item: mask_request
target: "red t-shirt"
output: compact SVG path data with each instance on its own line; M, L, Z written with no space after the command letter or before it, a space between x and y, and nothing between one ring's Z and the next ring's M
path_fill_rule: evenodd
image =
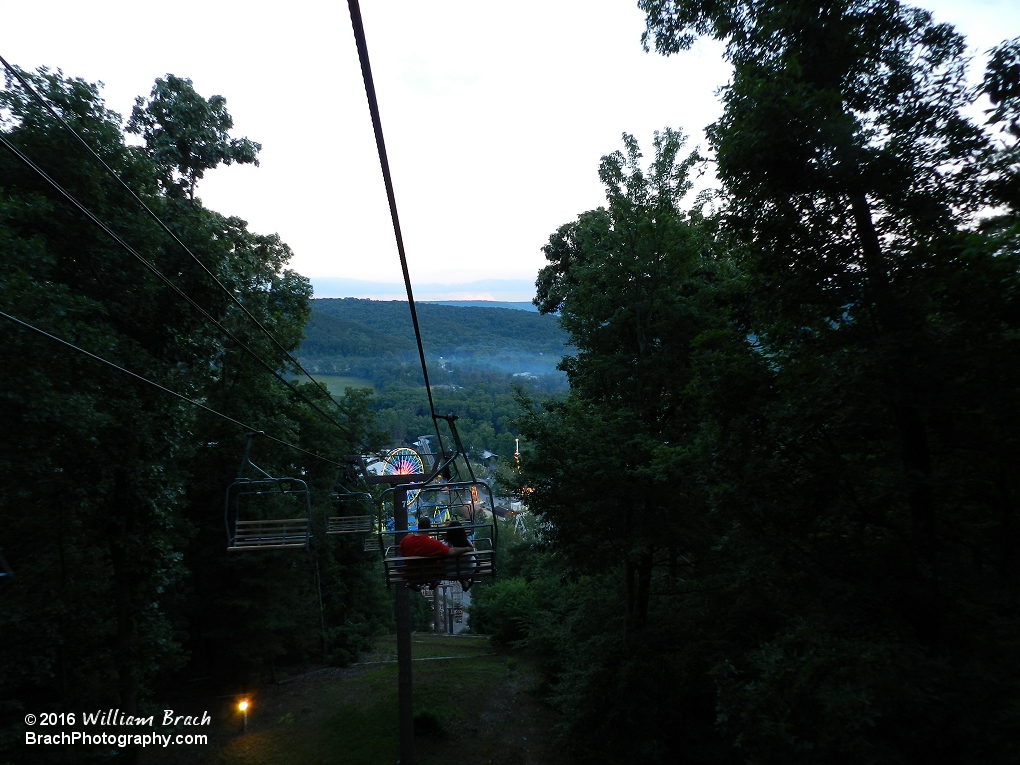
M432 536L417 536L409 534L401 540L399 547L400 555L404 557L423 556L439 556L446 555L450 552L450 547Z

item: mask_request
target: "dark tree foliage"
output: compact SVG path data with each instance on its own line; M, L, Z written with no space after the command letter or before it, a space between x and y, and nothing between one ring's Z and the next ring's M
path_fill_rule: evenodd
M455 413L458 432L469 457L480 462L482 452L487 451L499 454L504 464L510 462L515 449L515 437L519 434L512 422L522 413L514 392L526 390L533 398L549 398L548 393L525 382L518 382L504 374L481 373L466 380L462 378L459 385L437 384L433 392L437 410L440 414ZM410 445L422 435L435 433L424 389L417 387L406 387L394 384L379 390L373 401L377 425L388 434L388 443L392 445ZM447 448L452 448L452 437L447 426L441 423L440 433Z
M7 372L0 384L0 544L15 575L0 580L0 761L22 761L25 712L118 708L130 715L161 707L159 699L187 678L214 675L228 691L269 675L279 662L347 661L386 618L374 597L382 579L359 550L317 537L313 553L227 558L222 494L237 470L246 435L235 426L5 320L0 345ZM335 458L374 440L367 402L363 395L347 396L342 431L322 421L230 340L84 217L10 152L0 153L0 303L3 311L194 400L304 448ZM71 126L103 157L253 314L292 352L298 345L309 310L309 282L285 268L291 252L278 238L250 233L243 221L206 210L166 185L165 161L155 149L125 145L119 116L107 110L95 85L43 70L26 75ZM10 80L0 94L0 129L5 139L27 155L274 368L289 370L282 354L42 108ZM331 467L283 447L259 443L254 459L272 474L306 475L318 498L325 499L334 478ZM40 759L83 761L110 753L48 746L33 753ZM202 132L201 115L175 114L163 126ZM221 103L215 110L223 139L230 120ZM194 163L181 171L192 185L202 169ZM331 408L310 385L306 395Z
M541 657L550 677L552 696L566 713L569 744L579 761L672 762L678 749L710 753L717 744L709 721L693 729L681 713L705 698L705 682L690 667L708 669L697 656L674 651L676 621L661 622L682 600L692 551L717 541L718 526L709 514L710 495L702 477L684 470L703 458L705 402L695 383L723 355L747 359L747 374L753 376L756 365L750 347L730 323L740 308L740 277L713 220L680 208L696 156L682 156L683 136L669 129L655 138L655 156L645 170L635 139L624 135L625 150L603 158L600 174L607 188L607 206L582 215L553 234L545 250L549 265L539 274L537 303L542 311L558 311L576 354L562 361L572 389L567 400L538 406L524 399L520 421L524 467L518 487L539 516L538 532L547 556L522 566L517 577L512 562L504 569L510 576L485 591L479 605L479 622L505 640L521 639ZM731 380L734 394L747 385Z
M206 171L222 164L258 164L257 155L262 146L246 138L231 138L228 133L233 128L233 121L226 109L226 98L217 94L206 100L195 91L191 80L168 74L165 79L157 78L148 102L139 95L126 128L127 132L142 136L151 160L156 168L161 186L168 196L194 198L195 187Z
M578 355L565 361L573 393L564 405L528 411L519 425L528 445L522 477L548 549L515 576L486 591L488 622L546 655L552 695L562 703L579 762L851 763L1010 762L1017 760L1018 620L1018 359L1016 176L1017 45L1007 42L993 53L982 88L994 106L984 127L966 117L978 94L964 83L964 42L954 30L892 0L770 3L645 0L649 44L666 55L684 49L700 34L722 39L735 72L709 139L723 189L718 220L685 219L681 230L712 232L713 250L689 234L665 245L663 215L648 215L654 226L614 213L612 182L609 208L585 214L553 235L539 284L541 306L559 308ZM666 272L620 255L662 247L661 261L692 264ZM648 283L658 284L661 324L650 309Z
M993 105L988 121L1004 132L1002 149L999 153L995 168L997 173L990 182L990 190L994 199L1006 206L1010 213L1005 220L1015 224L1017 212L1020 208L1020 38L1005 42L992 51L982 87Z

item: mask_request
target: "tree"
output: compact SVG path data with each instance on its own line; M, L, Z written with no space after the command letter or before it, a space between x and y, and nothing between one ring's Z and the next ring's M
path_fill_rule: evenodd
M645 167L636 140L624 135L624 150L603 157L600 169L608 203L557 229L544 249L548 264L539 274L536 303L543 312L558 312L575 354L562 360L572 388L567 400L539 406L523 400L521 489L525 491L542 540L535 564L479 595L482 620L538 652L550 677L551 695L565 713L567 738L578 762L674 762L678 755L709 757L719 745L704 715L712 716L705 677L711 665L696 615L703 606L698 593L715 588L713 564L701 564L727 531L727 518L710 515L710 490L705 481L713 447L704 424L710 398L697 383L720 362L732 369L753 353L735 321L744 287L714 220L680 207L697 157L682 155L683 136L669 129L655 136L655 156Z
M235 473L245 434L227 422L11 323L0 334L0 351L9 371L0 382L0 473L0 544L17 575L1 581L0 622L6 659L0 664L0 761L22 758L24 712L119 707L126 715L141 712L168 686L186 661L222 669L222 677L256 676L274 657L349 656L381 622L370 592L320 598L313 558L244 561L225 561L222 492ZM14 155L0 152L0 242L5 260L0 299L6 313L172 390L313 451L334 456L354 451L372 432L367 400L348 397L346 429L323 425L242 349L89 220ZM171 241L38 103L11 81L0 92L0 130L6 142L26 155L208 312L274 369L289 371L285 352L296 349L310 308L308 280L285 269L291 251L278 237L253 234L243 222L161 193L167 176L144 151L125 145L119 116L106 109L96 85L43 70L24 75L68 122L175 232L194 254L279 341L282 348L264 336L181 248ZM327 493L334 475L324 464L305 464L294 449L280 447L263 454L261 464L276 473L307 474L319 493ZM324 556L323 566L348 579L369 583L362 551L347 550ZM269 638L242 657L228 650L244 627ZM228 604L236 614L247 603L248 624L226 624L207 603ZM51 747L46 761L66 761L64 750ZM198 135L197 126L175 125L176 134ZM77 756L107 758L108 751Z
M226 98L217 94L206 100L195 91L191 80L168 74L165 79L157 78L148 102L138 96L126 127L127 132L143 136L147 152L158 170L161 186L169 196L194 198L195 187L206 171L222 164L259 164L257 156L262 146L246 138L230 138L228 134L234 123L226 108Z
M51 342L18 329L4 333L4 359L25 375L9 374L3 386L6 441L2 459L5 475L24 477L5 486L2 504L8 547L20 570L4 602L5 632L19 633L18 624L30 625L9 662L4 699L52 704L117 702L133 712L155 677L179 665L183 653L159 594L178 585L184 573L172 548L181 541L177 436L191 425L193 413L176 402L121 379L111 384L110 371L80 356L56 350ZM188 393L201 383L206 342L191 311L169 299L143 267L87 221L10 153L3 153L2 230L10 257L2 288L5 311L114 362ZM160 249L158 233L142 216L123 211L123 192L90 162L67 163L65 157L82 155L72 138L19 87L0 92L5 115L4 137L135 244L137 250L152 258ZM156 206L151 165L124 145L117 116L105 109L96 86L44 71L25 75L108 163L129 178L142 177L141 192Z
M991 52L981 90L988 96L994 107L990 112L989 123L1000 127L1005 134L1002 147L997 155L996 172L990 182L990 190L993 198L1010 209L1015 217L1020 207L1020 38L1005 42Z
M622 559L633 626L642 627L646 621L654 556L675 527L669 520L675 517L666 485L657 481L652 465L658 448L681 437L691 425L686 385L690 378L692 350L710 329L725 328L727 320L720 287L727 279L727 264L717 251L711 224L696 211L686 214L679 205L690 186L688 175L698 156L680 157L684 137L669 129L655 136L655 156L646 172L638 146L632 136L624 135L625 151L604 156L599 172L607 191L607 207L581 214L576 222L562 226L543 249L550 264L539 273L536 303L543 313L557 312L577 354L562 361L571 386L570 400L552 410L553 422L544 425L533 409L522 430L553 463L569 453L575 469L543 473L533 500L553 522L556 545L567 551L590 549L599 557L614 548L613 559ZM600 481L600 464L612 465L612 480ZM590 510L581 511L579 503L591 501Z
M952 29L892 0L758 3L645 0L649 45L671 54L705 33L725 41L735 76L724 92L725 112L708 131L723 188L721 216L672 239L660 235L684 225L638 203L634 189L655 187L629 166L607 209L586 213L552 237L538 290L543 309L560 310L578 355L565 361L572 392L566 403L527 411L522 421L524 475L549 548L520 578L497 586L486 619L520 630L512 635L554 657L547 668L579 761L651 762L662 761L786 763L851 762L1013 761L1020 718L1010 708L1020 677L1020 650L1006 625L1017 624L1020 487L1011 468L1020 455L1016 229L1012 198L1015 163L1011 134L1016 52L1008 43L995 54L984 85L1004 134L1001 147L964 115L976 95L963 81L963 41ZM641 752L599 732L606 722L644 742ZM613 444L612 460L599 459L593 444ZM983 221L991 201L1006 213Z
M934 23L929 13L889 0L758 3L643 0L649 30L644 41L666 55L684 49L700 34L723 40L734 71L722 118L708 130L726 195L725 224L744 244L742 264L754 288L750 332L776 376L763 408L739 441L730 442L728 463L756 482L731 481L717 499L740 525L727 544L747 569L767 578L781 617L756 637L759 647L736 654L718 667L721 718L752 760L792 762L853 756L858 761L892 762L973 757L1005 762L1016 755L1010 741L1017 720L993 713L1015 682L983 672L984 695L972 695L968 665L1017 667L1016 647L998 632L999 619L1014 620L1016 526L1010 506L1018 488L1006 477L1017 446L1009 432L1017 412L1014 358L1016 247L980 233L979 218L992 198L1006 199L1009 175L983 130L964 116L975 95L965 84L964 41L951 27ZM1004 47L985 86L1001 106L1009 100L1011 48ZM982 740L970 735L968 727L994 717ZM859 727L851 737L840 733L852 718ZM754 439L770 444L770 453L753 448ZM938 686L939 700L925 695Z

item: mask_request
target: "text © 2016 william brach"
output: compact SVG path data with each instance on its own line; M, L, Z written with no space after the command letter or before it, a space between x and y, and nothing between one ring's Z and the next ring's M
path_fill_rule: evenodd
M100 710L93 712L85 712L80 715L82 725L103 727L118 726L143 726L150 727L154 725L155 715L140 717L124 714L118 709L111 708L107 710ZM41 726L55 726L76 725L80 716L73 712L67 713L56 713L26 714L25 723L30 726L37 724ZM194 715L175 715L173 710L164 710L161 725L166 726L204 726L212 724L208 711L204 711L201 717Z

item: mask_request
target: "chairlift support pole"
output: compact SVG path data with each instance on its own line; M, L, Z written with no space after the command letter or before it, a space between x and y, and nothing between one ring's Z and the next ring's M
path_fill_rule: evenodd
M398 674L398 723L400 746L400 765L414 765L413 710L412 668L411 653L410 597L406 583L397 584L395 596ZM394 486L394 528L397 545L408 532L406 504L407 487L402 485Z
M413 697L410 612L410 597L407 582L396 582L395 603L398 674L398 725L400 748L400 765L414 765ZM458 454L464 456L471 479L471 484L479 484L474 475L455 426L456 415L441 417L448 422L453 433L457 451L452 455L444 454L436 460L427 474L381 475L371 475L360 455L347 458L352 465L359 465L367 485L387 484L393 487L394 525L394 541L397 546L408 532L407 517L407 491L429 484L452 466ZM493 543L497 532L497 525L493 517ZM472 512L472 522L476 513Z
M441 593L444 586L440 583L432 590L433 600L433 630L436 635L441 635L444 631L444 621L442 615L442 610L440 605Z
M410 608L410 597L406 583L397 583L395 595L395 608L398 673L398 725L400 756L400 765L414 765L413 699ZM393 487L394 519L394 535L396 545L408 533L407 518L407 494L410 484L425 483L435 478L440 470L436 470L431 474L389 475L375 476L368 473L361 462L366 482L370 484L388 484Z

